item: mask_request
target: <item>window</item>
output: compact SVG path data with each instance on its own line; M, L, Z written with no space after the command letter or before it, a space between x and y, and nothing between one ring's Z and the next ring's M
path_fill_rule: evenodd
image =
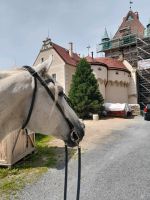
M42 56L41 60L41 63L44 62L44 58Z
M55 82L56 80L56 74L52 74L52 77Z
M133 20L134 19L132 15L129 15L127 19L127 21Z

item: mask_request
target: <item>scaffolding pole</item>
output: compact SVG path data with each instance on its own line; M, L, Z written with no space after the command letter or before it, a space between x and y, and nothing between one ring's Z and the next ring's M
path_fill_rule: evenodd
M150 53L143 49L139 47L136 47L148 55L150 55Z
M140 38L137 37L137 40L142 41L140 42L144 43L147 47L149 44Z

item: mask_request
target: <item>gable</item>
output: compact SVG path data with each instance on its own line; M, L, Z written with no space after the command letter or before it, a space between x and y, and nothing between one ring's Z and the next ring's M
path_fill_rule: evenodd
M52 65L58 65L62 64L64 65L65 63L58 53L54 50L56 49L50 48L49 49L42 51L40 51L33 65L35 66L44 61L48 59L50 55L53 55L53 58Z
M145 29L141 22L140 22L138 13L136 11L135 13L131 11L129 11L126 17L123 18L123 21L116 33L113 39L115 39L125 36L125 35L134 34L141 38L142 37L144 36L144 29Z

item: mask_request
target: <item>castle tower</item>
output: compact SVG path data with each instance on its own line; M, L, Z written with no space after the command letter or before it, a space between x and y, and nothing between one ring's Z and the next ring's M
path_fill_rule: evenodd
M138 12L133 12L131 9L124 18L123 16L123 20L121 24L115 34L113 38L114 39L108 40L106 41L107 37L106 39L101 41L101 43L99 46L99 51L97 52L103 52L105 53L105 57L109 57L118 59L123 58L121 59L126 59L132 66L137 67L137 57L136 42L136 38L143 38L144 36L144 27L140 21Z
M126 16L124 17L122 22L115 34L112 40L102 40L100 44L99 45L98 52L103 52L105 53L105 57L109 57L114 58L121 60L127 60L133 68L133 70L136 70L137 74L137 78L138 100L139 105L140 103L141 109L142 109L145 104L150 101L150 68L150 21L148 24L145 29L141 22L140 21L138 12L133 12L131 8L130 9ZM140 59L142 63L147 62L149 63L149 69L144 70L144 68L139 68L139 61ZM145 64L142 65L145 66Z

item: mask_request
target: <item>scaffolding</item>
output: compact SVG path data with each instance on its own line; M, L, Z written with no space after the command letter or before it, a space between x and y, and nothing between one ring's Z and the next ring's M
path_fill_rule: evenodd
M137 38L136 42L137 48L137 60L138 64L137 71L137 75L138 97L138 101L140 105L141 109L143 109L143 108L146 104L150 102L150 37L148 37L141 39L142 38Z
M104 41L100 44L99 43L99 48L97 49L97 53L101 52L105 52L105 56L118 59L121 54L123 55L124 59L128 61L137 71L137 82L138 100L139 105L140 103L141 110L149 101L150 103L150 37L146 37L140 38L137 35L133 34L129 34L120 38ZM138 64L141 62L143 65ZM148 64L143 63L145 62Z
M105 57L109 57L113 58L118 59L121 54L132 66L137 67L137 58L136 41L136 37L138 37L134 34L128 34L130 35L126 35L120 38L116 38L111 40L104 41L100 44L99 44L97 49L97 53L105 52Z
M105 52L105 51L114 49L118 48L116 49L120 48L131 45L133 44L134 46L136 43L136 35L134 34L130 34L128 35L121 37L123 38L118 38L106 41L99 44L99 48L97 49L97 53L101 52Z

